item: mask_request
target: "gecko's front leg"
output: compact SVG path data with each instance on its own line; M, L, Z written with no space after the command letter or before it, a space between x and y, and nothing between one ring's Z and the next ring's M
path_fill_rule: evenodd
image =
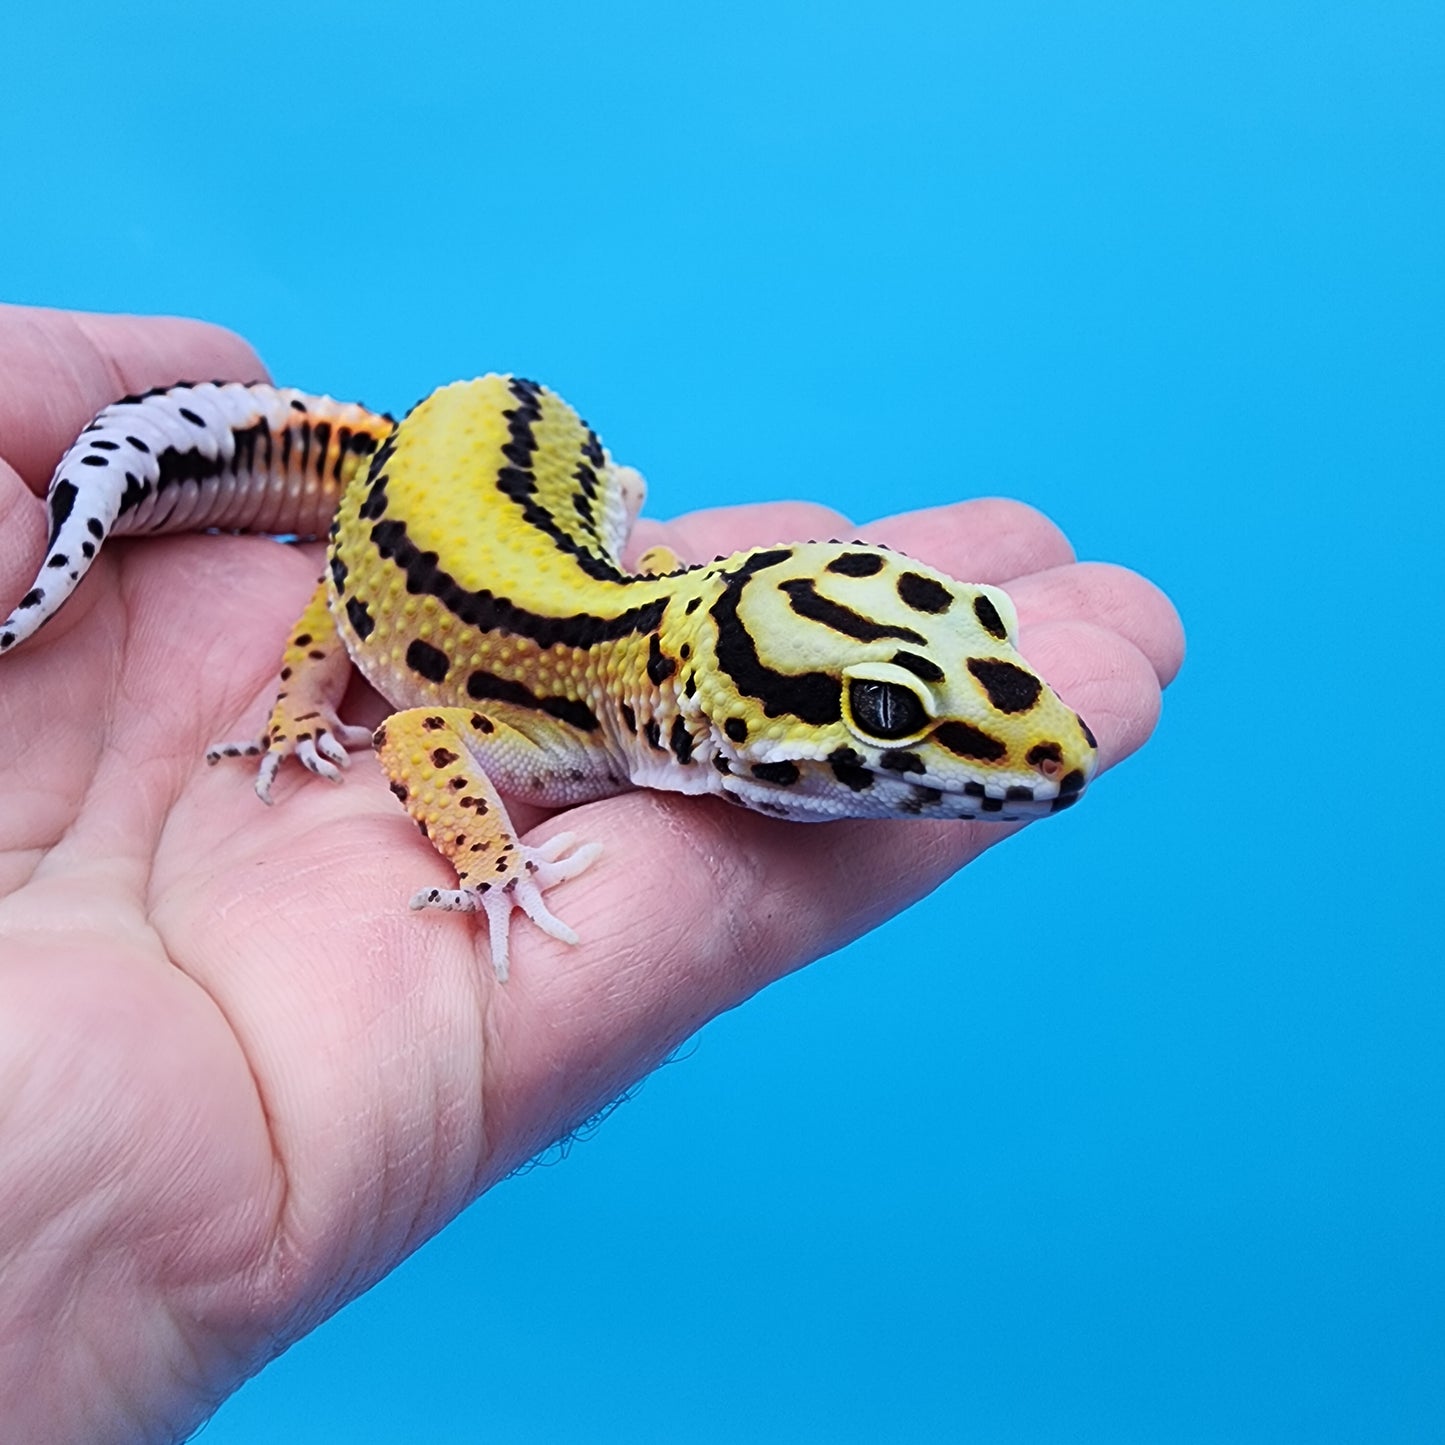
M585 759L560 726L549 740L546 727L533 721L527 734L501 716L506 708L415 708L393 715L375 732L373 744L393 790L433 847L450 862L458 875L459 888L423 888L412 897L411 907L486 913L493 967L499 981L507 978L510 917L518 909L550 936L576 944L577 934L545 906L543 892L585 870L601 853L600 844L577 845L574 835L563 834L536 848L522 842L492 779L513 795L530 795L541 801L561 801L555 789L565 781L575 795L579 782L596 797L615 790L614 780L595 770L590 776L575 764Z
M206 761L213 764L223 758L263 755L255 785L258 796L269 805L272 785L284 758L294 755L310 772L334 782L341 781L338 769L349 766L348 750L369 746L371 735L368 729L343 724L336 713L351 674L351 662L328 606L324 577L295 626L283 657L276 700L263 738L218 743L207 750Z

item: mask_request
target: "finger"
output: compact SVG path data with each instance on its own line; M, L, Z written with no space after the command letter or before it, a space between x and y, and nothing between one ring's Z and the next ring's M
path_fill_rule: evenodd
M248 381L266 379L265 369L250 346L225 328L181 318L116 316L0 305L0 441L5 459L36 493L45 488L61 455L98 410L121 397L183 380L234 379Z
M46 511L15 470L0 459L0 618L5 616L33 577L44 548L47 532Z
M846 822L824 825L780 823L710 799L681 799L643 792L569 813L566 825L603 846L603 855L586 876L568 884L562 913L584 941L578 950L557 949L529 935L513 939L519 960L506 987L492 994L486 1104L491 1167L504 1171L588 1116L710 1018L783 974L842 945L938 885L951 872L1015 829L980 823ZM1159 691L1151 662L1126 639L1087 622L1042 622L1033 629L1031 650L1065 696L1091 718L1106 767L1143 744L1158 717Z
M701 510L664 523L644 519L639 522L626 550L629 561L653 545L669 545L685 562L701 562L754 547L811 540L852 539L856 533L855 524L840 513L819 505L803 502L779 502Z
M1019 610L1024 636L1024 652L1028 656L1030 635L1038 624L1076 619L1093 623L1126 638L1150 660L1161 687L1173 681L1183 661L1185 641L1181 620L1170 599L1151 582L1128 569L1103 563L1080 563L1013 579L1009 584L1010 594Z
M1052 521L1032 507L1008 498L983 498L902 514L868 523L861 532L866 540L886 545L933 566L960 581L1006 585L1012 578L1071 563L1075 555L1066 537Z

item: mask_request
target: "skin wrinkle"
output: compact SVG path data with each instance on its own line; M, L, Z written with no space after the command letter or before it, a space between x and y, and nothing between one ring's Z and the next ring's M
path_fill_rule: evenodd
M279 1137L275 1112L268 1106L266 1087L258 1070L222 1000L201 981L196 970L187 970L162 930L157 926L157 933L168 956L176 960L176 967L209 1003L222 1020L250 1079L256 1106L260 1113L264 1133L269 1143L274 1174L272 1203L268 1212L271 1224L270 1233L276 1250L283 1248L286 1242L285 1224L291 1199L290 1175ZM251 1274L254 1267L238 1268L238 1274ZM260 1261L258 1273L265 1274L267 1261Z

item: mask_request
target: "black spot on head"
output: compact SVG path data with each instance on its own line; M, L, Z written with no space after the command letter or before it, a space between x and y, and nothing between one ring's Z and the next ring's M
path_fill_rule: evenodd
M864 757L854 749L846 746L836 749L827 759L837 780L852 791L859 792L869 789L873 782L873 775L864 765Z
M1027 711L1038 701L1042 691L1042 683L1035 675L1014 663L994 659L972 658L968 660L968 669L983 686L992 704L998 711L1011 714Z
M1007 748L1004 743L966 722L954 720L940 724L935 730L933 736L935 741L958 756L985 761L998 761L1006 756ZM965 793L979 785L965 785Z
M879 764L883 769L898 773L925 773L927 768L917 753L900 749L894 749L883 753L880 757Z
M953 595L936 580L918 573L908 572L900 576L897 583L897 591L903 602L914 610L935 615L946 613L952 605Z
M991 635L1001 640L1006 639L1007 630L993 602L986 595L980 594L974 598L973 608L980 623Z
M444 652L420 639L415 639L409 644L405 657L407 666L422 677L438 685L445 680L450 667L450 660Z
M662 654L658 635L654 633L649 640L649 655L646 669L648 677L654 684L659 686L677 670L677 660Z
M762 781L782 786L791 786L799 780L800 773L796 764L789 761L753 764L750 770L753 776Z
M397 799L404 803L407 799L409 795L407 787L404 783L397 781L392 781L389 786L390 790Z
M945 673L929 659L908 651L899 651L893 655L891 662L908 670L925 682L936 683L944 680Z
M312 635L308 633L304 633L296 636L293 640L293 645L300 647L304 647L310 644L312 640Z
M445 768L458 760L458 755L447 748L440 747L433 750L430 755L430 760L435 768Z
M1085 784L1085 776L1082 770L1074 769L1060 781L1060 796L1079 794L1083 791Z
M841 683L837 677L821 671L794 674L776 671L762 663L755 641L739 616L739 600L748 580L759 571L788 561L794 553L785 548L752 554L736 568L720 575L726 586L709 611L717 624L716 662L744 696L759 699L768 718L790 714L816 726L838 721L841 716Z
M811 578L785 580L778 588L788 596L790 608L799 615L844 635L861 641L874 641L891 638L923 645L927 640L915 631L879 623L818 593Z
M1079 724L1083 736L1086 742L1091 749L1097 750L1098 745L1095 737L1088 725L1082 717L1076 713L1075 715Z
M841 554L826 565L826 570L838 574L857 578L873 576L882 570L884 563L882 558L872 553L855 552Z
M424 730L433 731L440 730L446 726L445 721L441 716L427 716L423 721L422 726Z
M690 764L692 760L693 742L687 727L682 717L678 715L674 720L670 736L670 746L680 764Z
M746 721L740 718L730 717L724 722L724 730L729 739L738 744L746 742L748 735L748 727Z
M374 620L363 603L353 597L346 601L346 613L358 637L364 641L371 635L375 626Z
M469 718L470 725L473 729L485 735L491 734L494 730L494 725L489 719L479 713L473 713Z
M348 571L346 565L339 555L333 555L330 562L330 571L334 585L338 593L343 592Z

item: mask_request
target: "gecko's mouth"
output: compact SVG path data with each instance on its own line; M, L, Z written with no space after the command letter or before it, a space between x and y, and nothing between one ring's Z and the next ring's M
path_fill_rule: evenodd
M1024 817L1042 816L1067 809L1079 800L1088 784L1084 772L1077 769L1067 774L1056 783L1046 782L1038 785L1016 784L1006 785L973 781L967 782L956 792L983 817L998 817L1002 820Z
M901 814L951 819L1012 822L1045 817L1069 808L1081 799L1089 780L1081 770L1073 770L1057 782L1043 781L1036 785L977 780L971 780L945 788L930 784L926 777L908 779L907 792L896 803ZM901 781L894 775L889 778L895 784Z
M764 764L737 778L725 789L762 811L804 819L850 817L907 818L1000 822L1030 821L1065 810L1083 797L1089 775L1077 768L1057 780L1041 778L1031 784L1016 780L939 778L923 773L902 776L896 771L858 767L845 769L805 762L801 770L793 763ZM846 806L840 808L839 783L848 789ZM777 787L759 787L759 783L777 783Z

